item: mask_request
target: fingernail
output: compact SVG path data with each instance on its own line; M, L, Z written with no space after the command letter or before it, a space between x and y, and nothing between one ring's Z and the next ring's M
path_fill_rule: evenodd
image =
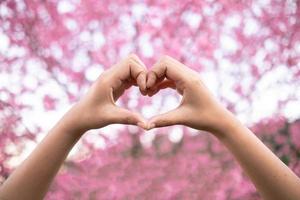
M137 125L138 126L143 129L147 129L146 125L144 125L146 124L142 122L138 122Z
M155 124L154 123L150 123L148 127L148 130L150 130L154 128L155 126Z

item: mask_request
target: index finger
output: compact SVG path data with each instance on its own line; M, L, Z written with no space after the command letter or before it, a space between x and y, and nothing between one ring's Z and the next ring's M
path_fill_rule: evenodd
M181 63L174 59L168 56L163 56L158 62L153 65L152 69L148 72L147 77L147 82L146 84L147 88L152 88L159 80L162 81L164 77L175 82L176 82L182 79L184 75L184 70L185 66Z
M147 71L146 67L140 59L134 54L130 54L125 60L123 64L121 64L122 69L123 69L120 74L120 78L123 80L125 80L129 78L131 78L136 81L141 90L145 90L146 88L146 77Z

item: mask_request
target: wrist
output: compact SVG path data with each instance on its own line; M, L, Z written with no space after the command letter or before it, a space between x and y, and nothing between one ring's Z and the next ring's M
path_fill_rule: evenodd
M213 134L220 140L224 140L227 136L228 138L229 134L233 133L235 129L239 126L240 126L240 122L238 120L231 112L224 108L222 108L219 113L217 123L216 128L213 132Z
M83 112L80 105L77 103L62 117L62 119L58 122L57 126L58 126L63 129L64 132L71 135L77 137L81 137L87 130L88 132L88 128L83 126L82 121L83 123L82 117L84 113Z

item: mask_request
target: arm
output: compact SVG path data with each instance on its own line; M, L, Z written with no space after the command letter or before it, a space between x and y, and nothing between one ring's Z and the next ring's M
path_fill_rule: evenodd
M52 180L71 149L75 144L83 132L82 131L72 130L73 123L71 121L72 117L69 113L64 117L60 121L48 134L25 161L12 173L2 186L0 190L0 199L8 200L13 199L13 200L26 199L42 199L46 192Z
M250 178L261 195L264 199L273 200L281 199L292 200L300 199L300 181L298 177L259 140L251 131L244 126L227 110L217 101L200 80L197 73L193 71L181 63L167 56L165 56L153 66L147 77L147 88L149 96L153 95L161 89L168 87L176 89L183 97L180 105L175 110L153 117L149 122L148 128L152 128L180 124L185 125L200 130L204 130L210 132L220 140L229 150L234 156L245 172Z
M230 150L245 172L251 179L257 189L263 198L273 200L280 199L293 200L300 199L300 179L269 149L247 128L234 118L232 116L228 116L228 125L224 128L220 134L224 135L226 137L219 137L220 141Z
M124 90L134 85L138 85L141 91L144 91L146 87L146 69L139 59L134 54L130 56L103 73L92 86L84 98L68 111L64 116L35 149L31 154L9 177L3 184L0 189L0 199L11 200L32 199L30 200L43 199L51 182L71 149L85 132L90 129L100 128L110 124L117 123L138 125L144 128L145 123L142 117L138 114L116 106L115 101L123 94Z

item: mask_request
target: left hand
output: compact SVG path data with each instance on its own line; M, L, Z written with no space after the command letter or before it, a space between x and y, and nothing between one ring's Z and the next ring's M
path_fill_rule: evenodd
M142 93L146 93L146 80L147 70L145 66L136 55L130 54L129 56L102 73L89 90L85 97L72 108L70 117L71 116L78 118L72 123L76 128L78 130L82 130L82 132L92 129L100 128L110 124L128 124L137 125L142 128L146 128L146 123L143 117L139 114L117 106L115 103L119 97L123 94L125 90L129 88L133 85L137 85Z

